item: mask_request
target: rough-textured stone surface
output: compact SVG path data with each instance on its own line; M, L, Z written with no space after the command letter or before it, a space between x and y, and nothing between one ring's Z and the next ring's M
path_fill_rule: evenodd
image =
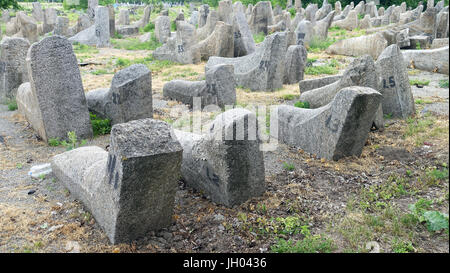
M169 125L161 121L150 119L143 119L113 126L111 133L111 137L109 153L96 146L83 147L57 155L52 158L52 168L55 175L69 190L74 197L80 200L87 207L113 244L120 243L128 243L146 235L149 231L156 230L169 226L172 222L172 217L178 178L180 174L182 155L182 148Z
M180 101L192 107L194 103L194 98L196 97L200 98L201 106L204 107L212 104L217 105L223 108L227 105L234 105L236 101L236 97L234 73L234 69L232 65L218 65L213 67L206 72L205 81L196 81L174 80L165 84L163 88L163 97Z
M112 80L110 89L100 89L88 92L86 95L89 109L103 117L110 119L112 124L124 123L128 121L153 117L152 98L151 73L145 65L141 64L134 64L116 73Z
M43 22L44 20L44 13L40 2L33 2L32 5L33 6L32 15L36 21Z
M278 140L287 144L298 147L321 158L336 160L347 156L360 155L367 138L369 132L376 112L380 105L382 97L376 90L366 87L352 86L340 90L330 103L320 108L314 109L304 109L291 106L282 105L277 108L277 115L271 115L271 124L278 124Z
M219 20L219 16L217 12L213 10L211 10L208 15L206 22L206 24L202 27L197 29L197 39L198 41L206 39L214 30L216 25Z
M431 50L432 49L448 46L449 46L449 38L441 38L437 39L434 39L431 46Z
M378 58L375 64L376 70L379 77L378 91L383 95L382 105L383 113L395 117L406 118L411 115L415 114L414 98L412 94L407 71L404 65L403 57L399 47L395 43L385 49Z
M260 142L258 136L256 116L250 111L243 109L232 109L217 116L210 127L209 133L202 135L188 133L176 130L175 133L183 148L182 176L187 185L203 192L210 197L212 201L230 207L241 204L251 198L262 195L265 190L265 176L263 154L259 148Z
M56 22L55 27L53 31L53 35L58 35L65 36L67 37L69 33L69 19L66 17L62 17L58 16Z
M57 15L56 10L52 8L48 8L44 10L44 16L43 29L43 33L47 33L52 32L56 23Z
M253 91L273 91L282 87L282 85L284 70L285 49L287 48L287 39L285 33L276 33L266 37L262 45L257 48L255 52L246 56L235 58L231 58L211 57L206 64L206 70L215 65L220 64L232 64L234 67L234 71L237 85L240 86L251 89Z
M299 88L301 93L314 89L315 89L331 84L341 79L343 75L332 75L334 76L330 76L319 78L305 80L301 80L299 83Z
M217 11L219 16L219 20L228 24L232 24L232 16L233 12L232 1L230 0L221 0L223 1L219 1L219 3Z
M247 55L253 53L256 49L254 39L244 14L242 12L236 11L233 15L233 24L234 46L234 57L238 57Z
M164 45L156 49L153 53L154 58L161 60L168 60L179 63L185 64L189 64L196 63L200 62L200 56L199 51L194 47L197 43L197 38L196 31L195 27L188 23L183 21L176 21L177 29L175 37L171 37Z
M78 17L77 22L76 29L76 33L78 33L92 26L92 22L88 19L90 18L85 14L82 14Z
M309 44L314 34L313 25L310 21L306 20L301 20L303 21L300 21L296 29L295 30L295 35L297 43L299 43L301 41L305 44Z
M315 23L316 13L318 9L318 8L317 4L310 4L306 7L305 12L305 19L311 22L311 23ZM296 11L299 12L299 10Z
M376 33L374 34L357 37L347 39L339 41L333 44L326 49L326 52L330 54L337 54L351 56L360 56L365 54L369 54L372 58L377 59L379 55L388 45L387 41L381 33Z
M134 36L139 34L139 28L135 26L131 26L129 25L127 26L118 26L116 30L117 33L125 37L130 36Z
M141 28L145 27L149 22L150 20L151 12L151 8L148 4L144 9L144 11L143 15L138 21L133 24L134 27Z
M449 13L447 12L441 12L437 14L436 21L433 31L433 37L438 38L444 38L449 36Z
M327 16L332 10L332 6L326 1L328 0L324 0L320 9L316 12L315 16L315 20L317 21L321 20Z
M129 16L130 14L129 10L125 9L123 9L119 11L118 25L128 25L130 24L130 20Z
M97 9L99 4L98 1L99 0L88 0L88 7L86 12L91 21L93 22L96 15L96 9Z
M198 25L199 16L199 12L197 11L193 11L191 14L191 15L188 22L193 25L195 26Z
M42 138L45 142L52 138L67 139L67 132L74 131L79 139L83 139L92 137L92 128L77 61L70 42L62 36L51 36L31 45L27 57L28 76L30 81L31 91L23 97L18 90L17 99L20 113L24 114L32 126ZM32 100L31 106L24 102ZM30 96L32 98L24 98Z
M27 39L32 43L38 41L37 23L36 20L31 17L27 16L24 12L18 12L17 15L19 25L20 33L20 37L26 38Z
M107 47L110 45L110 41L109 20L109 9L106 7L99 6L96 10L95 17L95 35L97 39L96 45L98 47L96 48Z
M199 9L198 27L199 28L203 27L206 23L209 12L209 5L205 4L203 5L201 5Z
M285 62L284 77L283 84L293 84L303 80L304 76L304 72L306 65L307 57L307 53L306 48L302 45L291 45L288 49L286 55Z
M370 15L366 14L363 19L359 21L359 25L358 25L360 29L367 29L372 27L370 19Z
M20 85L28 80L28 74L26 66L26 59L28 48L30 47L30 43L26 39L20 38L14 38L4 37L0 43L0 103L4 103L16 97L17 90Z
M73 36L69 38L69 41L73 43L77 42L77 43L89 45L94 46L97 44L97 40L95 28L95 25L91 25L91 26L87 28Z
M161 43L166 43L168 39L169 39L171 35L171 31L170 26L171 26L170 19L168 16L158 16L155 21L155 29L154 31L156 39Z
M440 48L427 50L402 50L405 66L410 67L412 63L414 68L427 71L440 73L449 75L449 46Z
M250 28L253 34L257 34L261 33L268 34L268 29L266 28L270 25L273 25L273 18L271 2L269 1L261 1L256 4L253 8L251 16L249 22Z
M356 11L355 10L351 10L345 19L334 21L332 24L332 26L343 28L350 31L358 27L358 15Z
M114 37L116 32L115 19L115 13L114 6L112 5L108 5L109 17L109 23L110 37Z
M211 56L228 57L234 57L234 45L233 28L232 26L221 21L216 24L215 30L204 40L200 42L195 46L195 50L198 50L202 60L208 60Z
M431 43L431 38L430 36L422 35L415 35L409 37L410 45L409 49L418 49L416 48L424 49L429 48Z
M328 36L328 30L332 24L335 12L333 11L332 11L326 15L323 19L319 20L318 19L313 27L313 36L319 39L326 39Z

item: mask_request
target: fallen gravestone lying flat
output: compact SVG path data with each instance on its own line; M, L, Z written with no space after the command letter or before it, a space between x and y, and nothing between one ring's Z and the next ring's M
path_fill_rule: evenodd
M200 98L201 103L201 107L213 104L223 108L227 105L234 105L236 101L236 96L234 74L234 69L232 65L217 65L206 71L205 80L203 81L196 81L174 80L165 84L163 88L163 96L167 98L177 100L189 105L192 107L194 104L194 98Z
M69 190L74 197L80 200L87 207L113 244L130 242L146 235L150 231L160 229L171 225L175 197L182 159L182 148L176 139L172 129L167 123L151 119L143 119L115 125L111 131L109 153L96 146L82 147L54 156L51 163L54 174Z
M273 91L282 87L284 71L284 61L287 45L287 38L285 33L276 33L266 37L262 45L259 46L254 53L242 57L232 58L210 57L206 65L206 71L217 64L230 64L234 66L235 79L238 86L251 89L253 91Z
M332 54L336 54L350 56L361 56L366 54L371 55L373 59L377 59L379 55L388 45L387 41L381 33L376 33L374 34L351 38L339 41L329 46L326 50L327 53Z
M230 207L241 204L251 198L262 195L265 190L265 176L263 154L259 147L260 143L258 136L256 116L250 111L243 109L233 109L218 115L209 127L209 133L201 135L175 130L175 133L183 148L182 176L187 185L205 193L211 197L212 201Z
M276 115L271 115L271 124L277 124L278 130L278 135L273 136L282 142L302 149L321 158L333 160L337 160L343 157L355 155L360 155L369 133L375 114L379 108L382 97L376 90L366 87L351 86L340 90L329 104L316 109L305 109L284 105L278 106Z
M427 71L440 73L449 75L449 46L428 50L404 50L402 51L405 64L406 67L410 67L412 63L414 68Z
M319 88L328 85L337 81L341 79L343 75L333 75L331 76L330 76L319 78L303 80L302 79L299 83L299 88L301 93L303 93L310 90Z

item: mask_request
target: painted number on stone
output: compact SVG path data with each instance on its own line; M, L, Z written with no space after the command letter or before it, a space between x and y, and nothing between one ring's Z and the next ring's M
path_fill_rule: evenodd
M333 119L331 114L326 120L326 127L332 131L333 132L337 132L339 127L340 123L338 119Z
M266 70L269 66L269 61L261 61L259 67L259 69L264 70Z
M182 45L178 45L178 53L180 53L184 52L184 46Z
M114 104L120 104L120 94L116 93L112 93L112 99Z
M241 38L241 34L239 30L235 32L234 33L234 38L236 39Z
M392 76L391 75L388 79L388 81L385 79L383 79L383 88L391 88L395 87L396 84L395 83L394 77Z

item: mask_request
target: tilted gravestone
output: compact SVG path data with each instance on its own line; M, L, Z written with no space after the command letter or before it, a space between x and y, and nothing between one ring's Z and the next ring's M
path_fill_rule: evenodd
M415 114L414 100L409 81L408 75L400 49L395 43L385 49L378 58L375 64L376 70L379 77L378 91L383 95L382 105L383 113L395 117L406 118L411 115Z
M304 76L304 71L306 66L307 58L307 53L306 48L302 45L290 45L286 53L285 66L284 73L284 77L283 84L292 84L297 83L302 80L303 80Z
M24 82L28 81L28 74L26 66L26 59L28 48L30 47L30 43L26 39L20 38L14 38L4 37L0 43L0 103L4 103L15 98L19 86Z
M258 34L262 32L263 33L267 35L268 31L267 27L273 24L273 17L271 3L270 1L261 1L256 4L253 8L249 23L250 28L253 34Z
M203 135L193 134L176 130L175 133L183 148L182 176L187 185L203 192L210 197L213 202L230 207L241 204L253 197L261 196L265 190L265 176L263 154L259 147L260 144L256 116L248 110L236 108L225 112L216 117L209 128L209 132Z
M238 11L233 14L233 25L234 47L234 57L239 57L247 55L253 53L256 49L254 39L244 14Z
M114 125L111 131L109 153L96 146L82 147L54 156L51 163L53 172L69 191L87 207L113 244L122 243L129 243L151 232L171 225L176 192L182 159L182 148L175 136L171 127L167 123L151 119L142 119Z
M312 79L302 80L299 83L299 89L301 93L303 93L307 91L319 88L328 85L337 81L341 79L343 75L332 75L334 76L330 76Z
M86 97L89 109L102 117L110 119L112 124L124 123L133 120L153 117L152 96L151 72L144 64L134 64L116 73L113 78L109 89L99 89L87 92Z
M369 133L373 120L381 101L382 97L380 93L370 87L351 86L339 90L331 102L317 109L305 109L284 105L278 106L276 115L271 115L271 124L276 124L278 128L276 138L280 141L292 146L298 147L321 158L336 160L347 156L360 155Z
M142 17L138 21L133 24L134 27L141 28L145 27L149 22L150 21L151 11L151 6L147 5L144 9L144 12Z
M21 93L20 87L17 94L17 103L19 108L19 112L23 114L44 141L55 138L60 139L67 139L67 133L73 130L79 139L89 138L92 137L92 128L78 64L76 57L73 51L71 43L65 38L61 36L51 36L31 45L28 51L27 59L28 77L30 82L28 88L24 88Z
M338 41L327 48L326 52L330 54L336 54L350 56L360 56L365 54L369 54L372 58L377 59L383 50L388 46L388 42L385 38L381 33L378 32L373 34L350 38Z
M378 91L378 78L376 72L375 64L372 58L368 55L364 55L354 60L347 68L339 80L328 85L301 93L300 98L301 101L308 102L311 108L316 108L321 107L333 100L338 91L346 87L353 86L358 86L369 87ZM375 127L380 130L384 130L384 126L383 113L380 105L375 117L374 122Z
M219 20L219 16L217 12L213 10L211 10L208 15L205 25L202 27L197 29L197 40L203 40L207 38L214 30L216 25Z
M281 32L267 36L262 44L258 47L254 53L241 57L233 58L211 57L206 64L206 70L218 64L232 64L234 67L234 72L236 80L236 84L245 88L248 88L253 91L273 91L282 87L284 71L284 62L287 45L287 40L286 33Z
M338 27L351 31L356 28L358 27L358 15L356 11L355 10L351 10L345 19L334 21L331 26L334 27Z
M216 23L214 31L207 38L200 42L196 45L194 50L198 51L202 60L208 60L210 56L230 57L234 57L234 45L233 28L232 26L221 21Z
M234 69L232 65L217 65L208 70L206 73L204 81L195 81L173 80L163 85L163 97L176 100L193 107L194 105L194 98L200 98L201 106L203 107L209 105L217 105L223 108L228 105L234 105L236 101L236 97L234 73Z
M32 43L38 41L38 38L37 23L35 19L29 16L28 16L23 12L18 12L16 16L18 20L20 33L19 36L27 39Z

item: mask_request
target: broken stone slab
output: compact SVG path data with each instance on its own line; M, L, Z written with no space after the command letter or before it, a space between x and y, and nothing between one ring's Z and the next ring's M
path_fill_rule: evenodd
M234 13L232 18L233 22L234 47L234 57L239 57L247 55L253 53L256 49L256 47L254 39L244 14L238 11Z
M271 2L269 1L260 1L253 7L251 16L249 21L249 25L252 32L254 34L264 33L266 36L268 33L268 29L267 29L269 25L273 25L274 21L273 18Z
M206 24L202 27L198 29L197 30L197 37L198 41L200 41L206 39L214 30L216 25L219 20L219 16L217 12L213 10L211 10L208 15L206 22Z
M245 88L248 88L253 91L273 91L282 87L285 62L284 64L287 41L286 33L282 32L279 32L266 37L263 43L258 47L254 53L241 57L233 58L211 57L206 64L206 72L211 67L220 64L230 64L234 66L234 72L236 80L236 84Z
M388 42L381 33L374 33L374 34L351 38L342 40L335 43L328 47L325 51L329 54L336 54L350 56L360 56L365 54L369 54L373 59L377 59L383 50L388 46Z
M173 80L163 85L163 97L179 101L192 107L194 106L194 98L200 98L202 108L209 105L217 105L222 108L228 105L234 105L236 101L236 97L234 73L234 69L232 65L217 65L208 70L206 73L204 81L195 81Z
M388 29L381 32L388 43L388 45L396 44L401 48L407 48L411 46L411 41L409 35L409 28L406 28L400 31L396 31L392 29Z
M76 33L78 33L88 28L93 25L89 18L86 14L82 14L78 17L77 21L75 34Z
M16 16L17 16L19 25L20 33L20 37L26 38L27 39L32 43L38 41L37 23L35 19L26 15L24 12L18 12Z
M433 31L433 37L436 38L445 38L449 36L449 13L447 12L441 12L437 14L435 25Z
M245 109L236 108L225 112L216 117L210 126L209 132L203 135L196 134L175 130L175 134L183 147L182 176L188 186L203 192L210 197L213 202L230 207L241 204L254 197L261 196L265 190L265 172L263 154L259 147L260 143L258 136L256 115Z
M233 10L232 1L230 0L221 0L223 1L219 1L217 11L219 16L219 20L223 22L228 24L232 24L232 18Z
M307 91L319 88L333 83L341 79L343 75L333 75L331 76L330 76L319 78L303 80L299 81L299 89L301 93L303 93Z
M135 26L130 26L131 25L127 26L119 26L116 28L116 32L121 35L125 37L134 36L138 35L139 33L139 28Z
M12 100L16 97L17 90L21 84L28 81L28 74L26 64L26 59L28 48L31 46L27 39L20 38L16 38L4 37L0 43L0 103L5 103Z
M324 0L320 9L319 8L315 15L315 21L319 21L326 17L331 11L332 13L332 6L325 0Z
M406 67L411 67L411 65L416 69L422 70L444 74L449 75L449 46L439 48L427 50L402 50L403 55L404 59L404 63Z
M135 64L121 70L115 74L112 80L110 89L98 89L86 93L86 99L90 110L102 117L110 119L112 124L124 123L128 121L153 117L152 98L152 92L151 73L145 65L141 64Z
M200 42L196 45L194 50L198 50L202 60L208 60L211 56L228 57L234 57L234 44L233 29L232 25L227 24L219 20L216 24L215 30L204 40Z
M449 38L437 38L439 39L434 39L431 45L431 49L439 48L447 46L449 46Z
M277 23L273 25L269 25L267 28L267 30L268 34L272 34L276 32L280 32L286 30L286 25L285 21L282 20Z
M406 118L414 114L415 114L415 107L414 100L409 81L407 70L405 66L402 54L399 47L395 44L393 44L386 48L380 55L375 63L377 74L379 78L378 91L383 95L382 104L383 113L386 115L392 115L392 117Z
M158 16L155 21L155 28L154 33L157 40L161 43L166 43L168 39L169 39L171 35L171 31L170 26L171 26L170 19L168 16Z
M328 36L328 30L332 24L335 12L333 11L332 11L322 19L321 20L317 20L314 26L313 27L313 36L320 39L326 39Z
M426 49L430 47L431 42L431 38L430 36L422 35L415 35L409 37L410 44L409 48L412 49Z
M79 139L83 139L92 137L92 128L78 64L76 57L73 51L71 43L65 38L61 36L51 36L31 45L28 51L27 60L28 76L30 83L27 85L22 84L17 93L17 102L19 111L30 123L34 129L44 141L55 138L58 139L67 139L67 133L73 130Z
M321 158L325 158L331 160L338 160L343 157L360 155L368 136L375 115L380 105L382 95L374 89L368 87L353 86L340 89L331 102L317 109L306 109L283 105L277 107L277 115L271 115L271 124L276 124L278 128L278 135L274 136L280 141L292 146L298 147Z
M153 52L153 58L160 60L168 60L174 62L185 64L192 64L200 62L201 58L199 50L195 46L197 43L196 27L184 21L176 21L177 27L176 35L167 40L167 42Z
M145 27L150 21L151 11L151 7L152 6L148 5L144 8L144 12L142 17L138 21L133 24L134 27L141 28Z
M315 23L316 13L318 9L318 8L317 4L308 4L308 5L305 10L305 20L309 21L314 24ZM299 12L299 10L296 11Z
M302 92L300 96L301 101L309 103L311 108L316 108L321 107L332 101L339 90L351 86L356 86L369 87L378 91L378 77L376 73L375 63L370 55L364 55L355 59L347 68L340 79L330 84L306 92ZM382 111L381 104L374 119L374 124L377 129L384 130L383 109Z
M302 45L290 45L286 53L284 74L284 78L283 83L286 84L293 84L303 80L304 76L304 71L306 66L307 58L307 52L306 48Z
M176 139L172 129L167 123L151 119L141 119L113 126L111 132L109 153L96 146L81 147L52 157L51 165L56 178L63 183L73 196L82 202L92 214L113 244L128 243L145 236L151 231L156 231L171 225L176 192L182 159L182 147Z
M351 10L345 19L334 21L331 26L334 27L338 27L351 31L356 28L358 27L358 15L356 11L355 10Z
M370 19L370 15L366 14L363 19L360 20L359 23L358 27L361 29L365 29L372 28L372 27Z
M130 24L130 20L129 15L130 13L128 9L121 9L119 13L118 25L128 25Z
M87 45L94 46L97 44L97 39L95 33L95 25L91 25L90 27L79 32L75 35L69 38L69 41L72 43L78 43Z

